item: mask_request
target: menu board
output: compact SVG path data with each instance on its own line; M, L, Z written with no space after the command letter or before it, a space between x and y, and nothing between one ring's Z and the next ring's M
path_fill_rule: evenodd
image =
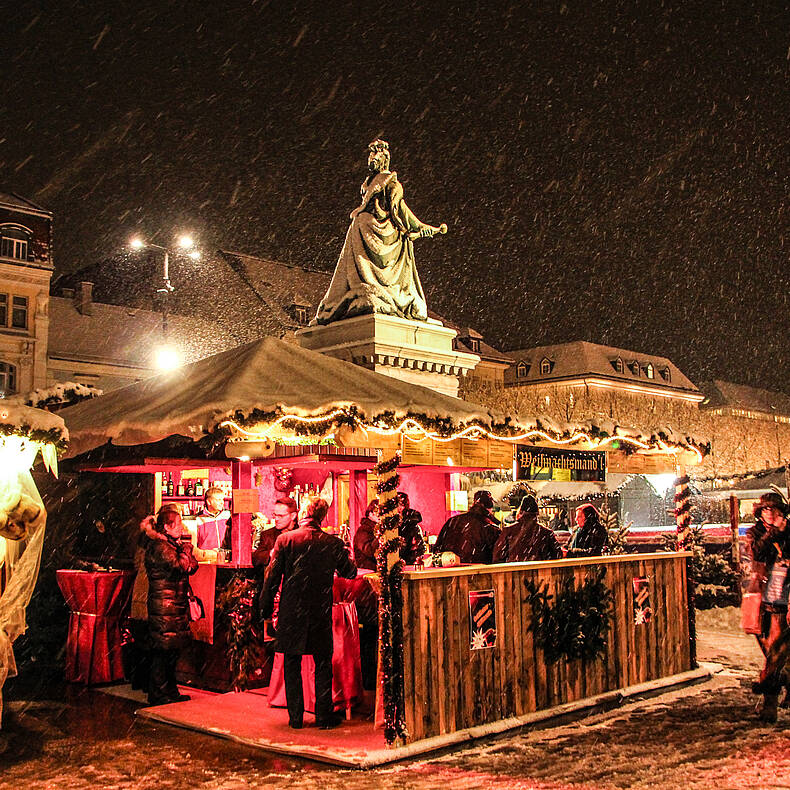
M401 444L402 464L468 467L486 469L511 469L513 462L513 445L507 442L484 439L456 439L448 441L438 441L426 438L418 441L403 435Z
M232 511L234 514L253 513L260 511L259 492L258 488L253 488L249 489L232 489Z

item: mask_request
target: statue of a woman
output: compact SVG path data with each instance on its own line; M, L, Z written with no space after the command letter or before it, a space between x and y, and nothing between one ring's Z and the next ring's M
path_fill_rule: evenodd
M312 323L324 324L358 315L379 313L423 321L427 319L427 308L414 257L413 239L446 232L446 226L434 227L422 223L410 210L403 198L403 190L396 173L389 170L390 158L388 143L378 139L369 145L368 176L361 188L361 203L350 215L351 222L331 282Z

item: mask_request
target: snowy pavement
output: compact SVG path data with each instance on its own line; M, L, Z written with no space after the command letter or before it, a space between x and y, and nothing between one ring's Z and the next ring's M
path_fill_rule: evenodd
M699 659L721 663L723 669L708 682L635 703L562 726L510 734L440 755L367 772L332 769L292 759L262 756L237 745L182 730L134 721L134 702L91 691L51 683L36 689L21 679L9 685L7 717L4 721L5 752L0 753L0 788L43 790L95 788L207 788L227 790L252 787L354 790L358 788L508 788L512 790L563 790L567 788L679 788L685 790L759 788L790 788L790 710L781 710L778 725L760 725L753 716L754 699L747 689L761 661L754 639L738 633L736 612L700 613Z

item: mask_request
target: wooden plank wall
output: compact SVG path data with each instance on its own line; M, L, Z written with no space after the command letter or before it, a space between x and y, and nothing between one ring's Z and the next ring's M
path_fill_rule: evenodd
M472 568L404 574L404 646L406 723L412 740L452 732L580 699L690 669L685 556L675 553L600 558L607 569L605 583L613 590L614 610L605 657L592 662L573 660L548 665L527 627L532 617L525 587L526 580L547 581L551 593L570 574L579 586L595 563L580 564L576 560L489 567L470 573ZM494 589L496 598L497 643L495 648L471 651L469 644L469 591ZM653 621L636 626L633 613L633 578L649 576Z

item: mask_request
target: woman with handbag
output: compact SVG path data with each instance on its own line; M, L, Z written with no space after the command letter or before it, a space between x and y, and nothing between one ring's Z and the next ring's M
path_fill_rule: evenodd
M168 506L159 510L155 523L151 517L146 523L141 540L145 550L145 567L149 584L147 603L151 648L151 661L148 700L151 706L188 699L188 696L180 694L176 683L175 672L180 651L191 639L189 599L189 578L198 568L188 533L184 535L181 517L178 511Z
M790 655L790 629L788 625L788 599L790 592L790 528L787 520L788 506L777 493L763 494L755 507L755 524L750 529L748 535L752 558L752 579L750 585L750 592L762 591L761 618L761 631L757 639L766 657L766 665L761 673L759 682L753 684L752 691L763 694L763 704L757 708L761 721L772 722L777 721L778 696L783 684L785 663Z

